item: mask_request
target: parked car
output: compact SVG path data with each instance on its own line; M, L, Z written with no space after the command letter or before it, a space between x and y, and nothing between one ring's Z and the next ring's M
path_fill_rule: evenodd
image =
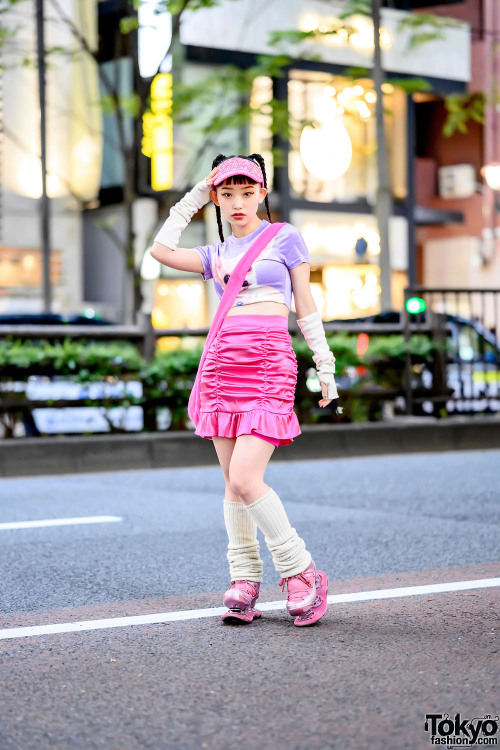
M459 360L466 361L486 362L500 365L500 342L492 331L485 328L480 322L454 315L445 314L449 330L449 340L452 346L451 356L458 362ZM360 324L364 323L402 325L400 312L391 311L370 316L326 321L332 323L345 323ZM410 322L419 324L424 328L426 324L426 313L410 314ZM393 331L383 335L396 335Z
M0 315L0 325L60 325L64 324L71 325L113 325L113 322L97 316L90 317L80 314L33 313L6 313Z
M446 369L446 384L452 393L446 404L446 409L450 413L500 412L500 342L493 332L487 329L478 321L451 314L445 314L448 346ZM391 330L370 335L402 335L402 315L395 310L370 316L328 321L330 323L373 324L382 325L401 326L401 332ZM433 375L429 368L424 365L421 372L421 382L424 388L432 388ZM416 407L416 413L433 415L435 410L433 402L428 401ZM427 320L425 312L410 315L410 322L419 324L425 329Z

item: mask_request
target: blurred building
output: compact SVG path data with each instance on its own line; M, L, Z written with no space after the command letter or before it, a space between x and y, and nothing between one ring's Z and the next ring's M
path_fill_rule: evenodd
M70 0L60 6L97 55L98 63L76 43L74 32L51 10L46 20L46 44L75 50L63 65L51 65L47 79L49 188L51 199L52 271L55 310L79 311L88 304L115 320L122 321L130 294L126 278L127 213L124 206L125 176L121 143L136 144L132 207L135 262L142 272L143 310L151 310L156 327L197 327L209 324L218 303L212 284L193 274L179 272L154 262L147 252L169 206L209 172L215 154L262 152L267 164L273 220L291 221L303 234L311 254L311 289L323 319L371 314L380 310L379 241L373 210L376 185L374 91L369 75L353 84L345 72L354 65L369 69L373 52L373 31L368 19L358 18L349 43L343 32L316 42L283 45L295 63L274 80L263 75L255 79L250 103L256 110L249 125L227 127L207 139L200 129L215 114L231 111L230 97L193 107L193 123L172 124L160 100L158 117L163 143L153 169L154 122L142 142L142 121L134 116L135 96L145 103L157 73L163 73L162 86L196 83L202 92L205 79L229 63L245 70L257 63L259 54L277 54L267 41L271 31L322 28L336 21L343 0L272 0L263 12L256 12L253 0L226 0L213 7L183 14L179 42L169 51L170 15L155 14L156 0L141 4L141 29L124 36L116 32L129 10L127 0ZM444 137L445 95L482 91L491 95L498 80L499 2L490 0L431 3L420 0L386 0L382 15L382 43L387 82L384 91L394 213L389 226L393 307L401 308L403 287L416 281L430 285L499 286L498 229L498 197L483 184L481 167L500 160L498 112L487 106L485 124L468 122L469 133ZM41 310L39 120L32 114L38 112L37 70L17 64L1 73L2 91L0 238L0 309ZM401 20L423 10L464 22L443 29L439 38L409 50L410 31L398 29ZM288 102L292 137L284 164L274 164L273 147L287 144L270 130L270 101ZM182 235L181 245L190 247L219 239L212 203L199 212ZM36 41L32 7L21 2L5 18L21 25L16 37L18 57L33 55ZM119 121L110 109L99 106L99 99L109 97L104 79L108 78L119 96L130 100L130 112ZM431 88L408 96L390 81L418 76ZM321 125L313 131L301 127L301 121L312 117ZM311 60L298 60L306 51Z
M212 146L209 155L260 152L266 159L271 190L270 202L274 220L290 221L302 232L311 254L311 289L323 319L373 314L380 310L379 239L373 211L376 185L375 92L369 75L353 84L345 72L355 66L369 69L373 53L373 27L367 18L357 18L349 44L346 33L322 38L322 42L286 43L282 48L297 61L274 80L261 75L255 80L251 102L256 106L275 100L288 101L292 131L291 143L284 165L273 164L273 145L286 146L284 139L271 133L270 114L255 114L248 128L227 130ZM450 92L465 93L471 79L471 28L467 22L444 28L440 39L408 50L410 31L399 29L399 22L423 3L405 0L387 2L382 14L382 43L387 82L384 89L391 180L394 200L394 214L390 221L390 254L393 307L401 309L404 286L421 278L416 238L429 227L446 229L463 223L462 213L448 203L420 205L415 192L420 96L408 96L390 80L420 76L430 84L430 98L439 101ZM228 63L245 68L257 64L259 54L276 54L278 50L267 43L270 31L323 28L335 22L343 4L311 0L275 0L257 14L252 0L239 0L183 15L180 37L183 59L181 79L203 83L204 77ZM185 306L179 306L175 285L179 283L190 312L188 325L196 325L203 314L209 323L218 304L209 284L192 279L175 279L177 273L161 269L152 306L157 325L177 325L186 318ZM194 228L202 222L194 220L182 238L183 247L218 240L213 205L206 206L201 234ZM179 151L187 161L197 157L201 137L184 126ZM191 165L189 186L209 173L211 164L206 150L204 161ZM300 123L313 117L321 127L304 130ZM305 52L322 60L298 60ZM213 106L221 111L230 103L217 101ZM207 104L200 117L208 117Z
M62 7L68 24L53 10L47 14L45 29L45 48L54 50L47 55L47 189L50 200L51 263L50 271L54 312L65 311L81 312L86 306L83 290L83 263L82 204L95 198L99 189L102 149L101 112L98 100L97 69L91 54L83 52L75 37L79 33L93 51L97 46L97 23L96 0L66 0ZM2 14L2 26L13 34L4 38L0 47L0 119L0 312L38 312L42 310L42 266L39 204L42 188L40 157L40 112L38 94L38 71L36 65L36 22L33 3L18 3Z
M500 288L500 194L488 187L481 173L483 166L496 163L500 172L500 103L498 86L500 81L500 3L496 0L465 0L434 5L421 3L423 11L429 10L438 15L452 16L469 24L471 32L471 76L466 88L468 94L485 94L490 103L484 108L485 123L468 120L466 133L459 132L446 139L442 132L447 114L442 98L431 94L416 95L416 199L424 212L447 211L457 216L456 223L440 225L429 224L418 226L416 241L417 281L430 286L486 288ZM496 107L490 104L496 99ZM497 189L500 190L500 174Z

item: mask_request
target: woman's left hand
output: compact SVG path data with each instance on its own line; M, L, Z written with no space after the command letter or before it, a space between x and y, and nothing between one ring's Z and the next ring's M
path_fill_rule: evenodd
M320 381L320 383L322 391L322 399L318 402L320 407L324 407L328 405L332 400L327 397L328 395L328 386L324 382Z

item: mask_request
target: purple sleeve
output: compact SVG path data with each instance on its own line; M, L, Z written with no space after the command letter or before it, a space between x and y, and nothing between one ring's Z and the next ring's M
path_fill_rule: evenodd
M289 230L284 238L282 254L284 262L288 269L291 269L304 262L310 263L309 252L300 231L291 225L289 225Z
M203 246L198 246L192 249L199 255L201 259L203 264L203 268L202 277L205 281L213 278L211 267L211 263L212 245L207 245Z

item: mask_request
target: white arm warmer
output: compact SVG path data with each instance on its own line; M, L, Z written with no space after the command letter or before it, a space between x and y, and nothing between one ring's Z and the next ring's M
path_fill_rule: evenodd
M335 358L328 345L322 321L319 312L316 311L305 317L296 321L303 334L309 347L314 353L312 357L315 363L318 374L319 380L327 385L328 390L327 399L338 399L338 393L334 378L335 368Z
M171 208L168 217L155 238L155 242L158 242L172 249L176 249L182 232L186 227L195 213L209 202L210 198L209 194L213 186L207 185L206 180L202 180L177 203Z

